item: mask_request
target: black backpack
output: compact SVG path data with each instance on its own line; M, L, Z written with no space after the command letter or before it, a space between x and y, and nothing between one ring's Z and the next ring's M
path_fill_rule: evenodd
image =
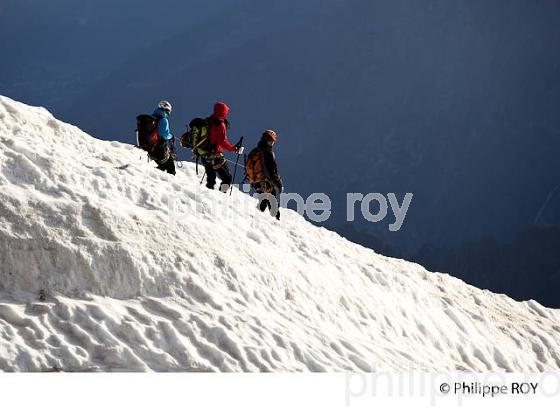
M136 138L137 140L136 147L141 149L149 153L152 151L157 144L158 141L157 124L158 119L152 115L142 114L136 117L137 121Z
M159 118L155 116L144 114L137 116L137 129L136 133L137 141L136 147L141 149L147 152L150 159L154 160L159 164L165 163L171 157L175 157L174 151L169 143L164 141L160 141L158 133L157 125Z

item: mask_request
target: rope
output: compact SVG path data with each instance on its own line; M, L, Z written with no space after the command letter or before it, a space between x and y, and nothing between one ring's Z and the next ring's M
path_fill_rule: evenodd
M180 168L183 167L183 162L195 163L194 161L184 160L175 159L176 164L177 163L178 163L182 164L179 166ZM224 157L225 161L229 162L235 165L236 164L235 161L230 160ZM245 169L245 166L241 164L237 164L237 167L241 167L241 168Z
M233 164L239 166L237 167L245 168L245 166L241 164L236 164L236 162L228 159L224 157L225 160Z

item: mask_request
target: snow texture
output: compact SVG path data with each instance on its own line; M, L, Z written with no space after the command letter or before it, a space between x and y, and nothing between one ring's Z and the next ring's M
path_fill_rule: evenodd
M560 312L472 287L449 275L429 272L415 263L384 257L309 223L293 211L283 210L282 222L257 211L255 199L234 189L233 196L201 189L193 164L187 164L173 177L154 169L140 150L126 144L96 140L75 127L58 121L43 108L34 108L0 96L0 371L336 371L405 370L544 371L560 369Z

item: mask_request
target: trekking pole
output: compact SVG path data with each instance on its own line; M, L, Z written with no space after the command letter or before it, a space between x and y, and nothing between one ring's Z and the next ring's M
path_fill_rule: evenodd
M200 184L198 185L202 185L204 179L206 175L206 170L205 170L202 177L200 181Z
M244 138L243 135L240 139L240 140L237 145L238 149L237 157L235 165L234 174L232 179L232 183L230 189L230 197L232 194L233 186L235 179L237 171L237 168L240 156L239 149L241 146L242 148L243 138Z

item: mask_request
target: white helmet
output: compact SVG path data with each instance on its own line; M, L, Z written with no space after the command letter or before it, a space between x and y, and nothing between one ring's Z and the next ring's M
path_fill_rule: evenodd
M167 111L169 113L173 112L172 111L172 106L170 102L165 100L163 100L159 102L158 107L162 109Z

